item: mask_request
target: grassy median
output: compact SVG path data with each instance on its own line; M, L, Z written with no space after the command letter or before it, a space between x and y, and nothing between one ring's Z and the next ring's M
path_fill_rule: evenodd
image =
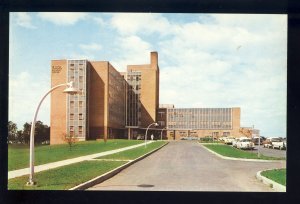
M220 144L202 144L206 147L215 152L224 156L237 158L254 159L273 160L282 160L285 158L278 158L261 155L258 157L257 153L247 152L233 147L228 145Z
M273 170L269 170L261 172L261 175L274 181L282 185L286 186L286 169L275 169Z
M35 178L38 185L31 187L26 186L26 182L28 181L28 175L11 179L8 180L8 189L11 190L66 190L85 182L91 179L101 175L126 163L143 155L151 151L160 147L166 143L162 141L158 141L146 145L146 149L144 146L121 152L99 158L103 159L107 159L110 161L104 160L96 160L85 161L61 167L49 170L36 173Z
M125 147L138 144L144 142L137 140L125 140L118 139L114 140L109 140L105 143L103 140L99 141L89 141L79 142L75 143L71 150L67 144L55 145L35 146L35 165L39 165L58 161L77 157L92 154L111 150ZM29 167L29 145L8 145L8 171Z

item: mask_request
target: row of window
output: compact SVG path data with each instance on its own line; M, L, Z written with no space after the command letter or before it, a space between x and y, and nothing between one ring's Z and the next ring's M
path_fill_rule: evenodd
M77 136L73 134L75 134L75 130L74 126L70 126L69 132L71 136ZM82 136L83 134L83 130L84 130L83 126L78 126L78 136Z
M75 102L74 101L70 101L70 107L73 108L75 107ZM83 101L79 101L78 103L79 107L83 107L83 103L84 105Z
M78 113L78 118L79 120L83 120L83 115L81 112L79 115ZM74 115L72 112L70 115L70 120L74 120Z

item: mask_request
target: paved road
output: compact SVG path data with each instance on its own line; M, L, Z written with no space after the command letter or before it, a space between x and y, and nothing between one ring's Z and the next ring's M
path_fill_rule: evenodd
M274 190L264 184L258 181L255 176L257 171L272 168L280 168L285 167L285 163L279 161L275 162L258 162L240 161L224 160L209 152L195 141L178 141L171 142L165 147L153 154L129 167L110 179L92 187L87 190L115 190L156 191L261 191L265 192Z
M260 153L266 156L277 157L282 158L286 158L286 150L273 149L265 148L261 145L259 149L260 149ZM258 145L256 145L254 150L245 150L248 151L252 152L257 153Z

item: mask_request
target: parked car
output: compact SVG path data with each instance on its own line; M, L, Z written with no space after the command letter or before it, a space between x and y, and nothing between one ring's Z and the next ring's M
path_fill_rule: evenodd
M237 143L239 140L239 138L234 138L236 139L232 141L232 145L233 147L237 147Z
M225 138L224 141L225 144L232 144L232 143L235 139L235 137L231 136L229 136Z
M260 140L260 144L261 145L263 145L263 141L264 141L263 137L260 137L261 138L259 139L259 137L253 137L252 140L252 142L256 145L258 145L259 144L259 140Z
M138 135L136 139L139 140L144 140L145 137L142 135Z
M220 141L224 141L227 137L228 136L223 136L218 139Z
M269 137L271 138L267 138L263 143L263 147L268 148L273 148L273 146L272 142L278 140L280 140L280 138L274 137Z
M281 150L282 149L286 149L286 140L284 140L280 138L276 138L271 141L272 143L272 147L273 149L277 148Z
M254 149L254 143L251 141L252 140L246 137L243 137L239 138L239 139L236 144L236 147L240 149Z

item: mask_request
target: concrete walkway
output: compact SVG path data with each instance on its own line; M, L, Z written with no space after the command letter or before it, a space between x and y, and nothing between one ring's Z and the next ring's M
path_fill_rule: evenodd
M39 172L55 168L80 162L87 160L89 160L102 156L104 156L120 152L128 150L139 147L144 145L146 143L141 143L141 144L130 146L114 150L112 150L104 152L92 154L65 160L63 160L55 162L45 164L36 166L34 168L34 173ZM8 173L8 179L13 179L11 178L19 177L25 175L29 175L30 173L30 169L28 168L23 168L25 169L21 169L10 171ZM149 144L153 142L154 141L148 141L147 144Z

